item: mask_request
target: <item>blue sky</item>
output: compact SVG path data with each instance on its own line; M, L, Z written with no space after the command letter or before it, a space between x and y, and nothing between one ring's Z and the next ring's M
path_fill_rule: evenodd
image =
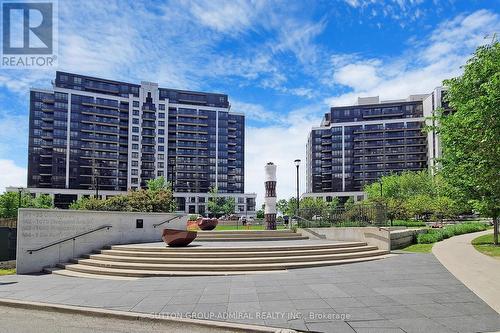
M462 65L478 45L486 43L494 33L500 33L500 2L496 0L482 1L423 0L251 1L219 1L215 0L183 1L59 1L58 27L59 69L79 73L132 82L144 80L156 82L165 87L228 93L233 110L247 113L246 160L246 192L258 192L260 203L263 190L263 167L268 160L278 164L278 197L288 197L294 194L294 159L301 158L305 163L305 143L310 126L318 125L330 105L352 104L358 96L379 96L383 99L404 98L409 94L428 93L444 79L461 74ZM55 71L0 69L0 189L9 185L25 185L27 161L28 87L49 87ZM305 176L303 163L301 178Z

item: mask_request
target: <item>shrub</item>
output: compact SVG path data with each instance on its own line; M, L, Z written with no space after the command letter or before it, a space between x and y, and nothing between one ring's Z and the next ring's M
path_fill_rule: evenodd
M438 242L442 240L443 238L442 234L438 232L428 232L426 233L418 234L417 237L417 243L422 244L426 244Z
M417 235L417 243L434 243L453 236L458 235L474 232L486 230L487 229L487 225L479 223L467 223L463 224L459 224L445 227L441 229L430 229L425 233Z
M415 227L424 227L426 226L425 222L421 221L409 221L401 220L397 220L392 222L392 226L396 226Z

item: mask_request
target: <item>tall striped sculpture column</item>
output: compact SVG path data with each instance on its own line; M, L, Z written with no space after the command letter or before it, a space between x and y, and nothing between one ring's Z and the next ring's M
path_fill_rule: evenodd
M265 168L265 208L264 212L265 216L265 224L267 230L276 230L276 167L272 162L268 162Z

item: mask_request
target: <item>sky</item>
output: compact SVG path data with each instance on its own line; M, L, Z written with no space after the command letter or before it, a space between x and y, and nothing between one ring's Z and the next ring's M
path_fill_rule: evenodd
M0 69L0 192L7 186L26 186L29 87L50 88L55 69L134 83L144 80L159 83L161 87L224 93L228 95L232 110L246 113L245 164L245 192L257 192L257 202L262 204L264 191L264 166L269 160L277 164L277 198L289 198L295 194L295 159L300 159L301 193L305 188L305 147L311 126L318 126L330 106L353 104L358 96L378 96L382 99L406 98L410 94L429 93L445 79L460 75L462 67L478 45L490 42L495 33L500 34L500 0L433 0L382 0L252 1L231 0L137 1L66 0L58 2L58 68L48 70Z

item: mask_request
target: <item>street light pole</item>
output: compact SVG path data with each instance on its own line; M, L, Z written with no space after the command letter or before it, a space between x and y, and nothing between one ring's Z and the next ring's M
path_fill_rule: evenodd
M296 214L298 220L300 204L299 191L299 168L301 160L300 159L296 159L294 162L296 166L296 192L297 190L296 197L296 201L297 199L296 206Z
M22 191L24 189L21 187L19 188L18 189L18 208L21 208Z
M94 169L95 186L95 196L97 200L99 197L99 174L97 169Z

